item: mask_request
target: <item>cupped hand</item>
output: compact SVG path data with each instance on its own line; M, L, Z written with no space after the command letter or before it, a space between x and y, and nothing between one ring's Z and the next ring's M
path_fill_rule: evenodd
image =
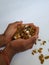
M13 23L10 23L4 33L5 43L6 44L11 41L13 36L15 33L17 29L17 25L18 26L22 24L22 21L17 21Z
M10 45L12 48L13 50L14 48L15 53L21 52L26 50L31 49L35 42L36 42L37 36L26 40L24 39L20 39L12 41L11 41Z
M14 33L10 32L10 30L13 31L15 30L12 30L11 29L12 26L13 28L14 29L18 26L17 25L16 23L16 27L13 27L13 25L10 25L7 30L8 31L5 31L6 34L5 35L7 36L7 40L9 37L10 41L7 45L4 50L6 52L8 52L8 55L11 61L11 58L17 53L22 52L26 50L31 49L33 46L35 42L36 44L37 37L38 39L39 27L36 27L34 24L30 23L31 24L27 24L32 26L36 29L35 33L36 34L28 39L20 39L22 38L15 40L11 40L11 38L15 32ZM9 31L10 33L7 35L7 34ZM21 24L22 24L22 23L21 22ZM12 35L11 36L11 34L12 34Z
M11 43L10 44L15 51L16 52L20 52L24 51L33 47L34 43L36 43L37 37L38 39L39 27L36 27L36 31L34 36L33 36L28 39L19 39L11 41ZM30 24L28 25L32 25L34 24Z

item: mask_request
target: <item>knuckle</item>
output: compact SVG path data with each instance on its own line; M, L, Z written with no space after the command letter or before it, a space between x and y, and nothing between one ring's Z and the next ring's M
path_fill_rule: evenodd
M13 24L11 23L8 25L11 26Z

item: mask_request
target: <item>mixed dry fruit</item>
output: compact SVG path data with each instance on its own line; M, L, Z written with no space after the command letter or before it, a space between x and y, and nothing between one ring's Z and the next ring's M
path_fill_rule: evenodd
M42 53L43 49L41 46L39 49L33 49L32 51L32 55L36 54L37 53L41 54L38 56L41 64L43 64L45 60L45 59L49 59L49 55L46 55L46 56ZM45 39L43 42L40 38L39 40L38 38L38 41L42 41L42 43L39 45L45 45L46 43ZM48 51L49 53L49 48L47 49Z
M17 39L22 38L23 39L27 39L35 35L36 29L36 28L32 26L27 24L24 24L20 26L17 26L17 30L13 37L13 39Z

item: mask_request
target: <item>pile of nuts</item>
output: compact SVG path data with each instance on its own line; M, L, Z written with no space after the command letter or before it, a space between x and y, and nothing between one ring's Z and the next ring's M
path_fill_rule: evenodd
M17 39L22 38L23 39L27 39L34 35L36 30L36 29L31 26L26 24L26 25L17 26L17 30L13 37L13 39Z

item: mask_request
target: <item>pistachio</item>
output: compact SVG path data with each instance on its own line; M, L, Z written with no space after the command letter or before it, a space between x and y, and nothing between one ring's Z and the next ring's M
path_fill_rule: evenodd
M27 39L34 35L35 31L33 28L33 27L30 26L26 24L27 25L18 26L17 29L16 33L14 35L14 39L20 39L18 38Z

